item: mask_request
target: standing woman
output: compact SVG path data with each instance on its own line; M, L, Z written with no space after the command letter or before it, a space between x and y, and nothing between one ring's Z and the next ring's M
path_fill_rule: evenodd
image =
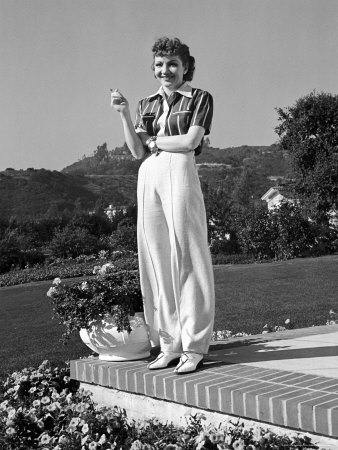
M204 135L209 134L213 112L213 97L207 92L190 86L187 82L192 80L195 67L195 59L190 55L189 47L176 38L162 37L152 46L153 58L152 71L160 86L159 91L139 101L134 125L132 121L127 100L117 89L111 93L111 106L120 113L127 145L135 158L144 158L138 177L138 249L141 287L144 299L145 320L148 326L152 345L162 347L159 356L148 365L148 369L161 369L178 362L175 372L179 374L192 372L202 365L203 355L207 353L213 329L214 313L214 281L210 254L208 246L205 207L194 157L201 152Z

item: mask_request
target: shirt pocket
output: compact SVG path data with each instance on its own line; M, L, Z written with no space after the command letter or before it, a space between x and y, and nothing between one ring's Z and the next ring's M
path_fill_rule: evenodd
M188 131L192 117L192 115L193 111L189 110L182 110L178 111L172 112L171 118L172 120L172 124L177 127L178 131L178 134L186 134Z
M145 113L141 115L141 122L143 126L142 128L146 130L147 133L151 136L155 134L154 132L154 128L153 126L155 118L155 113Z

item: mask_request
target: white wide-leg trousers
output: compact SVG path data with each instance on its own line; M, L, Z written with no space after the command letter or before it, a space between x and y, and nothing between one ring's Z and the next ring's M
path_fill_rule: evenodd
M151 155L141 165L138 178L138 240L139 262L142 293L144 298L145 317L149 330L152 346L160 346L162 351L180 352L187 351L205 354L208 350L213 330L214 314L214 281L210 253L207 240L207 230L205 208L193 152L185 153L176 153L162 152L157 156Z

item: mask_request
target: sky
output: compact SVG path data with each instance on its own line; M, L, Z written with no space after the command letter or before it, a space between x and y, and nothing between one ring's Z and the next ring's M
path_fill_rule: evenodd
M124 144L121 122L118 113L110 108L110 88L118 88L128 99L133 117L139 99L157 91L158 87L150 68L152 60L151 47L156 38L163 36L178 37L187 44L196 60L196 69L192 85L211 92L214 99L214 116L210 138L211 146L223 148L244 145L269 145L279 140L274 130L278 123L275 107L291 106L301 97L315 90L338 94L338 0L0 0L0 171L6 168L25 169L29 167L59 170L93 152L100 145L107 141L109 150Z

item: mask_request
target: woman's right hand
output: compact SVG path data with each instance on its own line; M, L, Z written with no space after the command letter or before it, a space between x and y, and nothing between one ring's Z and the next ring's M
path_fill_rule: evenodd
M111 107L115 109L116 111L120 112L124 112L129 106L127 99L120 93L118 89L114 89L116 90L111 90Z

